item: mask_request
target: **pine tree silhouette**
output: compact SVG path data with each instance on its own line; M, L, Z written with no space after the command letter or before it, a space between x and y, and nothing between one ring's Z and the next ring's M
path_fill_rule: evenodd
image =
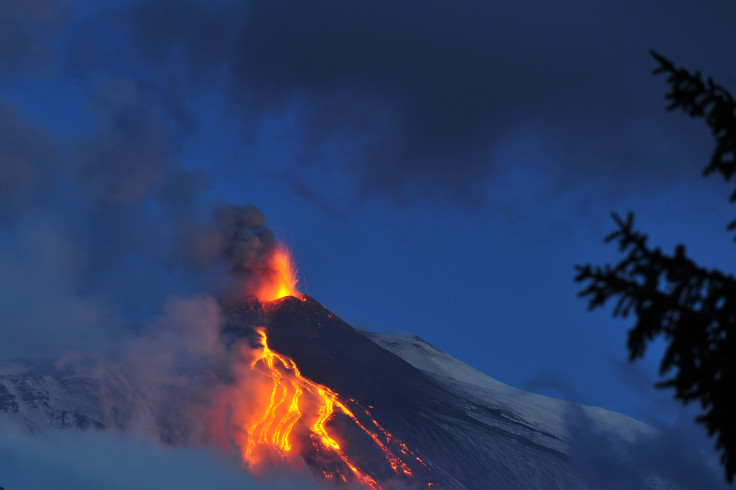
M678 245L670 256L648 245L646 235L633 229L633 216L630 212L625 219L613 213L617 229L604 240L617 242L624 257L618 264L597 266L589 265L576 266L577 274L574 280L587 284L578 295L588 298L590 310L602 306L610 299L615 299L614 317L636 316L636 323L629 331L627 345L630 361L644 356L648 343L661 335L667 343L667 348L660 364L660 375L665 379L656 385L661 388L674 388L675 398L686 404L698 400L703 411L695 420L704 425L710 436L714 436L727 481L733 482L736 471L736 278L718 270L701 267L687 257L684 245ZM676 67L670 60L651 50L658 64L654 75L666 74L670 90L665 96L670 103L666 110L682 110L693 118L704 118L715 139L715 148L703 175L720 174L728 181L736 172L736 103L729 92L709 78L704 80L700 73ZM729 230L736 228L735 220L728 225ZM736 202L735 190L729 199Z

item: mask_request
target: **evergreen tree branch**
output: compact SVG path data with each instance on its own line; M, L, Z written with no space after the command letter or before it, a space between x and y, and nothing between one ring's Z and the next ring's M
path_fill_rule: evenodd
M660 375L667 378L656 385L661 388L674 388L676 398L686 404L699 400L703 413L695 420L705 426L709 434L716 437L716 447L720 452L727 480L732 483L736 471L736 279L717 270L701 268L686 256L684 245L678 245L672 255L663 254L659 249L651 249L647 244L647 236L633 229L633 217L630 213L625 220L614 213L617 228L605 241L617 241L624 257L616 266L577 266L576 282L588 283L578 295L589 299L589 309L601 308L610 300L615 300L614 317L628 317L633 311L637 323L629 330L627 346L630 360L643 357L648 343L661 335L669 344L660 365Z

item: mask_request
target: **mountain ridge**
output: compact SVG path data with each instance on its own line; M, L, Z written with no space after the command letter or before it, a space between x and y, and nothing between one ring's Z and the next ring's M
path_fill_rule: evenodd
M631 460L652 449L662 436L657 429L615 412L530 393L501 383L434 347L417 336L403 337L357 330L306 295L300 299L289 297L265 304L251 299L227 306L222 336L230 346L245 341L252 345L255 327L267 327L270 348L292 358L306 377L331 388L351 407L362 407L430 466L428 470L412 462L415 478L404 482L411 485L432 483L441 488L476 489L586 489L591 488L678 489L694 488L687 477L668 474L669 468L656 463L635 470ZM124 393L106 389L101 379L57 373L43 375L44 369L25 370L21 364L0 371L0 411L37 431L47 427L122 430L132 410ZM394 481L391 473L367 437L336 415L329 425L346 440L352 457L380 481ZM321 459L308 450L301 455L319 476ZM700 480L699 488L722 488L717 484Z

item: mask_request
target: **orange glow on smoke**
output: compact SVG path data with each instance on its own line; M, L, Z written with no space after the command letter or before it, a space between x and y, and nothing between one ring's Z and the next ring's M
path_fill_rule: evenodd
M320 457L327 462L338 463L326 465L330 470L323 470L323 476L328 480L358 483L373 490L381 489L379 483L348 456L341 442L329 431L328 424L337 412L347 417L372 439L397 476L410 479L414 476L409 466L390 450L388 445L395 445L402 456L414 459L426 467L424 463L388 432L365 410L365 416L375 428L370 429L358 419L333 390L303 377L294 360L269 349L265 328L258 328L260 346L249 365L251 371L270 381L260 385L252 381L241 384L239 389L247 391L248 406L258 406L259 410L235 410L231 421L244 430L232 434L233 439L239 444L243 461L255 472L279 460L294 463L300 456L299 443L311 442Z
M298 281L295 267L293 266L291 254L285 247L279 244L271 256L267 258L267 272L261 274L259 286L255 294L258 299L262 301L271 301L288 296L302 298L297 288Z

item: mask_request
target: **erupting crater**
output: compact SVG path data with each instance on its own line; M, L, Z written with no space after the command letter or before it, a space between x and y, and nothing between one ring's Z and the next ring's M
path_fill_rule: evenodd
M297 290L298 279L291 255L288 249L282 246L279 246L271 252L265 261L267 266L259 273L257 289L254 295L261 301L268 302L290 296L302 299L302 294Z

